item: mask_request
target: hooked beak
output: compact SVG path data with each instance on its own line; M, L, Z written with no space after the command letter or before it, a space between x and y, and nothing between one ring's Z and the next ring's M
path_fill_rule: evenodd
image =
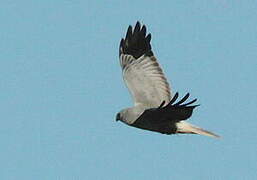
M120 119L120 114L119 112L116 116L116 121L119 121Z

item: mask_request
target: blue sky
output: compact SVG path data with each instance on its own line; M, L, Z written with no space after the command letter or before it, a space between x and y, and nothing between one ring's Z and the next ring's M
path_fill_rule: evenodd
M10 0L0 2L0 112L1 116L0 137L0 179L7 180L42 180L64 180L109 179L134 180L175 179L191 180L200 179L214 179L253 180L257 174L256 138L257 124L256 114L257 88L256 80L257 54L257 0L210 0L143 1L134 0L126 1L105 1L69 0L21 1ZM200 107L195 110L190 122L220 134L224 138L220 140L194 135L180 135L168 136L129 127L124 124L115 122L115 114L121 109L132 105L132 100L122 80L118 59L118 47L120 39L124 36L129 24L134 25L138 20L145 24L152 35L152 47L172 87L173 92L178 91L182 94L188 92L199 99Z

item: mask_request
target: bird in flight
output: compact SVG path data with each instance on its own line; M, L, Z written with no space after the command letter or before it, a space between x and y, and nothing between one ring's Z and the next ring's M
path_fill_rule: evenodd
M151 48L151 33L147 34L145 25L142 26L138 21L133 29L131 25L128 28L125 38L122 38L120 43L119 52L120 63L124 81L131 94L134 101L134 106L121 110L116 116L116 121L121 121L130 126L169 135L174 134L198 134L217 138L219 136L211 132L186 122L187 119L191 117L193 110L198 106L193 104L198 100L196 99L186 102L190 95L188 92L181 100L177 100L179 95L177 92L172 96L169 85L166 78L155 57Z

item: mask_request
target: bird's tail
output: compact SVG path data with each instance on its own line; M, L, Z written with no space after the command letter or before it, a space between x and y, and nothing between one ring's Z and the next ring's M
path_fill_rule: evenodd
M176 123L177 129L177 133L183 133L192 134L196 134L203 135L216 138L220 138L220 136L213 133L209 131L205 130L201 128L188 123L184 121L179 121L181 122Z

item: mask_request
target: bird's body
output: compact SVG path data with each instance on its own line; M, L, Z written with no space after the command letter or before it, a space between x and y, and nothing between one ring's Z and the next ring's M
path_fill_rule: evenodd
M172 98L170 87L158 62L152 51L150 42L151 40L151 34L146 35L146 27L137 22L134 31L130 25L125 38L121 40L119 49L120 63L122 69L124 81L128 88L134 100L134 106L132 107L121 110L116 116L116 120L120 120L125 123L131 126L143 129L157 132L165 134L187 133L196 134L200 134L214 137L218 137L218 136L210 132L197 127L185 122L192 114L194 108L199 105L191 105L197 100L195 99L189 102L185 103L189 96L189 93L184 96L181 100L175 103L178 97L178 92Z

